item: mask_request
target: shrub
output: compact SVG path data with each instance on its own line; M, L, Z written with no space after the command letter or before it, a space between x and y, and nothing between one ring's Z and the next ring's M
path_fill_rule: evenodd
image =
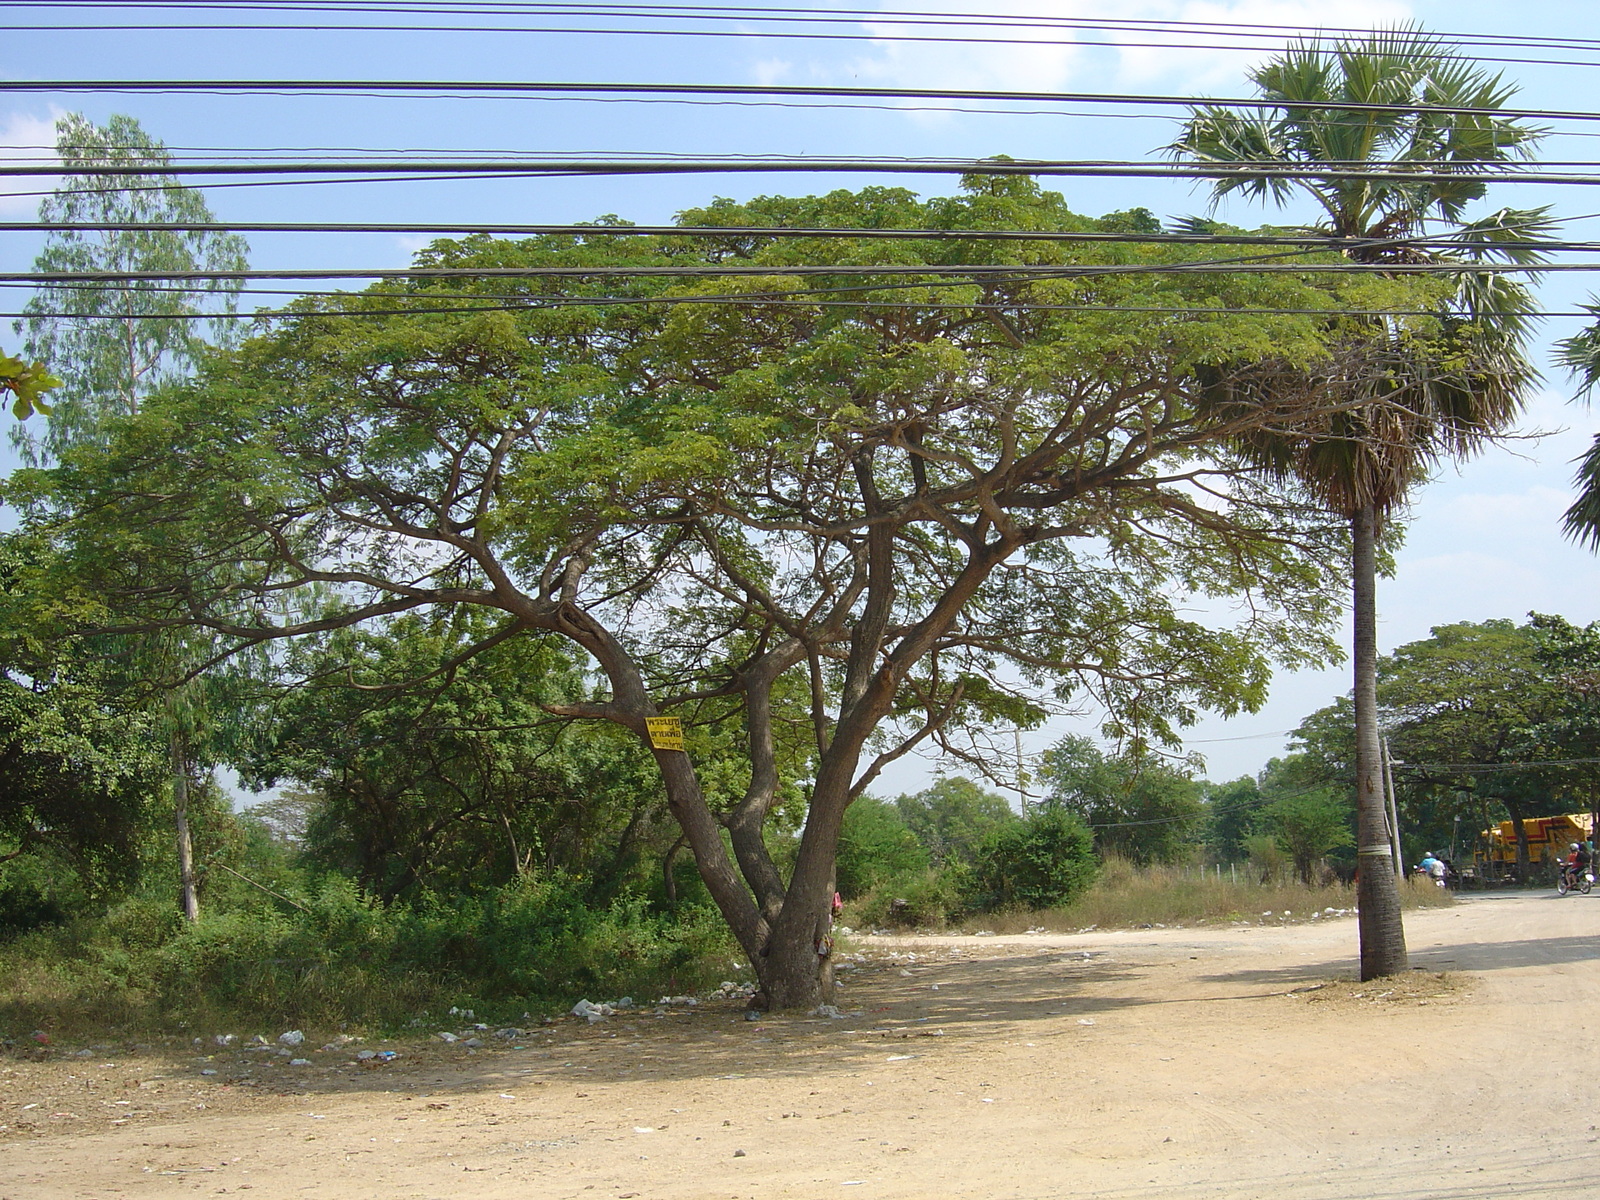
M837 888L846 899L861 896L892 877L902 877L926 870L929 864L928 853L910 830L894 805L871 797L863 797L853 802L845 814L839 841L836 868Z
M884 926L914 928L941 927L961 908L965 871L957 867L938 870L929 868L896 876L881 882L847 909L847 922L868 927Z
M971 870L968 894L970 906L982 911L1014 906L1037 909L1067 905L1093 882L1099 868L1090 831L1077 816L1055 806L1037 810L1023 820L1000 827L987 838Z
M519 1020L523 1010L553 1002L564 1009L581 996L597 999L695 989L726 977L732 943L713 910L685 904L675 916L653 912L642 898L626 897L599 908L585 903L582 881L552 876L516 882L478 896L423 899L414 904L382 905L339 876L291 896L297 906L228 911L204 910L200 923L184 926L169 898L140 898L115 906L105 917L34 932L7 946L0 960L0 1027L111 1020L154 1027L211 1022L255 1021L317 1027L349 1022L391 1028L405 1025L421 1013L461 1005Z

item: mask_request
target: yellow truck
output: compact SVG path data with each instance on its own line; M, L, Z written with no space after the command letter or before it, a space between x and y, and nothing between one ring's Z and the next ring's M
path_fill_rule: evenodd
M1589 841L1593 832L1593 816L1586 812L1524 819L1523 824L1527 839L1530 864L1534 866L1552 866L1566 857L1571 843ZM1499 879L1513 872L1517 862L1517 841L1513 821L1505 820L1480 833L1480 850L1474 855L1477 874L1486 879Z

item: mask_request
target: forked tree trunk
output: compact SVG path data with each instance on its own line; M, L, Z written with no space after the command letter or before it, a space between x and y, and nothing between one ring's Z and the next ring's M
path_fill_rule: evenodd
M1362 981L1405 971L1408 964L1397 881L1393 868L1385 802L1381 782L1382 762L1377 720L1376 677L1377 651L1375 594L1377 517L1374 507L1365 506L1352 515L1354 705L1356 740L1356 764L1359 937Z

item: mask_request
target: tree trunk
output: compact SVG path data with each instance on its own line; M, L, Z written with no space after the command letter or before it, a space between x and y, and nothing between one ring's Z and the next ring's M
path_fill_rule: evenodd
M180 892L181 906L185 919L192 924L200 919L194 867L192 844L187 811L189 793L186 749L182 735L175 732L168 737L171 760L172 786L180 878Z
M1516 843L1516 879L1519 885L1526 885L1529 881L1531 873L1531 864L1527 832L1523 816L1508 805Z
M664 898L669 911L676 912L678 905L678 893L674 869L677 856L688 844L687 838L681 835L666 852L662 863Z
M1365 506L1352 515L1354 664L1355 672L1354 703L1356 738L1356 785L1359 869L1357 890L1361 975L1362 981L1406 971L1408 962L1381 779L1381 750L1377 721L1376 676L1377 652L1376 617L1376 542L1378 522L1374 507Z

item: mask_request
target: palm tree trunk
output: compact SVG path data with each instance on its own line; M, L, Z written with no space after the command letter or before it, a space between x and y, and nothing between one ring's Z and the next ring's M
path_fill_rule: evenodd
M1364 981L1405 971L1408 965L1397 882L1393 867L1381 779L1382 762L1377 720L1376 677L1377 653L1376 618L1376 541L1378 522L1375 508L1369 504L1357 510L1351 517L1353 562L1354 692L1358 849L1358 898L1361 977Z

